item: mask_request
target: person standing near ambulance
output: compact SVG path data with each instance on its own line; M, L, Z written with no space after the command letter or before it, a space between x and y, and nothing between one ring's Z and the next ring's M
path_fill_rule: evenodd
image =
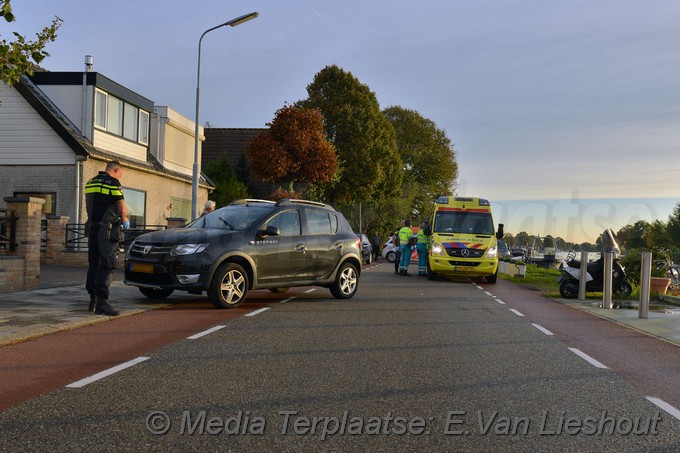
M431 229L428 222L424 219L420 225L420 228L417 234L417 239L416 248L418 256L418 276L426 276L427 262L428 255L427 252L427 246L429 238L431 234Z
M405 276L409 276L412 275L408 273L408 268L410 263L411 255L411 247L409 244L409 238L413 235L413 231L410 227L410 219L403 219L403 227L399 230L398 235L400 244L401 258L400 256L399 274Z
M105 169L89 180L85 186L85 195L88 218L86 225L86 229L88 237L88 267L86 289L90 296L89 310L99 314L116 317L119 313L109 304L109 289L112 273L116 268L122 236L121 229L127 229L130 225L127 208L125 203L121 185L118 179L122 176L122 165L117 161L109 161Z

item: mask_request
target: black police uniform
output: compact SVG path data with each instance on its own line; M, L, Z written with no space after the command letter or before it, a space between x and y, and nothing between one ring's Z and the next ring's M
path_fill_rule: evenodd
M117 264L120 245L122 240L121 221L117 203L124 199L120 181L102 170L96 176L89 180L85 186L85 195L88 218L86 226L88 237L88 269L86 287L91 299L90 310L95 309L96 313L112 314L106 311L116 312L108 304L111 275Z

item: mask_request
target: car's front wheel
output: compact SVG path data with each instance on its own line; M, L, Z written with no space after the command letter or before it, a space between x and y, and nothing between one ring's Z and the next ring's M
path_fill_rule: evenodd
M366 258L366 264L371 264L373 259L372 254L373 253L369 253Z
M335 282L333 284L330 288L331 293L335 298L342 299L348 299L354 296L358 288L359 279L359 275L356 268L353 264L346 262L341 267L336 276Z
M172 289L163 289L153 288L139 287L140 292L145 296L149 298L159 300L164 299L171 295L175 291Z
M387 261L391 263L395 262L396 258L396 253L393 251L389 251L386 255L386 257Z
M248 289L248 277L246 272L240 265L233 263L225 263L219 267L212 280L208 293L210 301L216 308L232 308L242 304L247 295Z

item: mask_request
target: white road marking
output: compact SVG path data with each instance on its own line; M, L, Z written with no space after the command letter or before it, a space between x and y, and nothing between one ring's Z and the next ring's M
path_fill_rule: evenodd
M533 323L532 324L533 326L545 334L550 336L554 335L552 332L537 324Z
M668 413L672 416L679 420L680 420L680 410L662 400L658 398L647 396L646 399Z
M279 301L279 303L286 303L296 298L297 297L292 297Z
M505 305L505 304L506 303L501 300L497 298L496 297L495 301L500 304Z
M260 309L249 313L244 316L249 317L255 316L261 313L270 309L270 307L265 307Z
M81 388L91 383L106 377L142 362L148 360L150 357L139 357L132 360L95 374L87 378L82 379L73 383L66 385L66 387L71 388Z
M520 317L524 317L524 315L522 313L515 309L511 309L509 310L515 314Z
M197 339L214 332L223 328L227 326L223 325L220 325L214 327L198 333L191 336L187 337L187 339L192 340Z
M316 291L317 288L312 288L306 291L304 292L306 293L310 293Z
M477 288L481 290L484 290L484 288L480 286L476 285Z
M486 294L491 297L494 298L496 297L491 293L487 291L485 291L485 295Z
M594 366L598 368L600 368L607 369L608 367L576 348L568 348L568 349L588 362Z

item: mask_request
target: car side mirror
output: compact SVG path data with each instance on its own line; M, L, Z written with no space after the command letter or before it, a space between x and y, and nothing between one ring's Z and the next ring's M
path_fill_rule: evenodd
M502 239L504 235L504 224L499 224L498 227L498 229L496 233L496 238L498 239Z
M258 236L256 237L275 236L279 236L280 234L280 229L277 227L270 225L263 230L258 230L256 234Z

